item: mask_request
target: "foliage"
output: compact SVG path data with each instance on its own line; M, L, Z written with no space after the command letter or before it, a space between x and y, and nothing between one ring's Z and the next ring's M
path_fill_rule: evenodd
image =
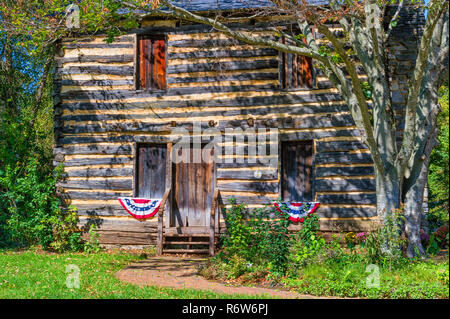
M442 248L448 248L449 242L449 225L447 224L445 225L444 225L439 228L433 233L434 237Z
M403 249L406 243L404 236L401 236L402 224L404 220L403 209L400 208L393 211L393 214L387 215L383 221L379 221L374 223L373 231L369 233L365 241L364 247L368 260L372 263L376 263L384 265L389 265L390 268L403 260Z
M367 281L370 275L367 261L363 255L356 254L350 255L346 253L346 258L331 258L323 263L308 264L299 270L300 276L283 278L283 282L286 287L297 292L322 296L356 297L377 298L412 298L416 299L431 298L448 298L449 293L448 278L448 260L444 262L406 260L404 264L392 269L381 267L376 268L379 273L379 286L368 286Z
M269 271L276 275L284 274L287 264L287 258L289 253L290 241L290 237L288 227L291 223L288 219L287 214L282 211L281 212L273 208L273 206L267 206L261 209L256 209L253 213L249 214L249 224L252 229L253 244L254 250L253 259L258 261L261 265L267 263ZM269 217L275 213L275 218L271 218Z
M319 220L318 216L314 214L309 214L305 219L301 229L293 238L293 242L290 251L289 260L291 276L295 270L308 264L316 261L316 257L321 253L326 244L324 238L318 234L319 228Z
M12 168L12 165L6 165L3 172L0 176L0 190L0 209L3 223L0 226L2 231L4 243L13 241L21 245L29 245L37 243L48 248L52 240L52 216L59 212L59 202L54 194L55 190L55 185L57 177L50 175L42 176L41 166L36 159L32 159L28 164L23 167L18 167Z
M442 86L439 91L439 102L442 109L441 113L439 115L437 124L439 129L439 134L438 138L440 143L439 146L434 149L431 155L428 180L429 192L429 206L430 210L427 216L428 221L432 230L436 229L449 221L449 163L449 87L447 81L446 85Z
M235 254L241 255L245 258L250 258L252 251L250 251L251 247L252 237L251 231L252 231L251 227L245 223L245 212L247 211L247 207L244 203L237 205L234 200L231 200L232 207L227 210L226 217L227 231L227 235L223 237L223 243L227 250L227 253L231 256Z
M287 264L290 244L290 236L288 232L288 227L291 222L286 218L285 213L280 212L269 206L249 212L245 204L236 204L235 199L230 199L231 206L226 212L226 216L227 232L223 238L223 249L218 255L215 262L224 263L224 267L219 267L216 272L221 274L226 273L226 277L236 278L246 273L250 273L256 269L264 269L264 273L269 273L276 278L285 273ZM278 218L269 218L275 212Z

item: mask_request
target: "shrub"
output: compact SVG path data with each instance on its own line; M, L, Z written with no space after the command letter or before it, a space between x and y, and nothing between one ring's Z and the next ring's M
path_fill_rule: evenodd
M82 230L78 228L78 222L77 211L75 207L71 206L67 212L61 212L57 215L49 218L49 222L51 225L53 232L53 236L52 241L50 244L51 249L58 252L71 251L82 251L84 248L84 243L82 237Z
M231 208L227 209L225 216L226 218L227 231L223 239L223 250L221 253L221 260L226 263L229 270L232 276L240 276L254 268L265 269L270 272L276 277L285 273L291 241L288 231L288 227L291 222L286 217L284 213L280 212L269 206L249 212L245 204L237 204L234 199L230 200ZM272 218L275 213L277 218Z
M226 211L226 216L225 220L227 228L227 232L223 238L223 245L227 254L230 255L239 254L246 258L250 258L252 253L251 249L252 247L252 230L250 226L248 226L245 220L245 214L247 210L247 206L243 203L238 205L233 198L229 201L232 205L232 207Z
M264 208L256 209L253 213L249 214L250 220L249 224L252 230L253 246L255 248L253 252L254 259L258 265L258 263L267 264L269 270L273 273L280 274L284 274L286 269L290 245L290 239L288 227L291 223L288 219L288 215L283 212L280 212L271 206L267 206Z
M305 219L301 229L294 237L290 252L289 261L296 266L290 268L290 275L294 274L295 270L308 264L317 261L316 257L322 252L326 251L326 243L324 238L318 234L319 228L319 220L318 216L314 214L309 214Z
M55 195L55 185L61 169L58 169L54 175L44 175L36 158L31 160L24 166L16 167L6 166L2 174L0 174L0 189L4 190L0 195L0 209L3 213L3 225L1 225L6 242L15 242L20 245L40 244L47 249L52 241L52 232L51 217L59 214L59 201Z
M447 224L440 227L433 233L434 237L438 243L441 248L445 248L448 247L449 241L449 225Z
M401 235L402 225L404 218L403 214L404 212L402 208L394 210L391 214L387 215L383 221L378 221L374 223L374 230L369 233L365 242L364 252L369 262L375 264L388 265L390 268L404 261L403 253L403 249L406 243L405 237Z

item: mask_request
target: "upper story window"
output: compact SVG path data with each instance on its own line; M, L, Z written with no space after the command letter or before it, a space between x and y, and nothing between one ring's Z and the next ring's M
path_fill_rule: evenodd
M281 68L280 73L281 77L281 81L280 81L282 89L312 89L314 85L314 76L313 69L312 58L288 53L281 53ZM283 43L286 43L286 39L283 39Z
M146 35L138 37L137 48L137 62L136 79L137 89L144 90L164 90L167 88L166 73L166 41L165 36Z

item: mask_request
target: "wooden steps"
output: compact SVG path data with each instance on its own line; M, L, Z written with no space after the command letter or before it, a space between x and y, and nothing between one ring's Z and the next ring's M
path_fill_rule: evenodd
M210 236L208 233L196 233L192 232L182 233L177 233L169 231L163 235L163 243L162 252L165 253L175 254L179 253L198 254L209 254ZM215 241L216 243L217 239L217 235Z
M162 251L164 252L162 253L176 254L180 253L199 254L207 254L209 253L209 249L166 249Z

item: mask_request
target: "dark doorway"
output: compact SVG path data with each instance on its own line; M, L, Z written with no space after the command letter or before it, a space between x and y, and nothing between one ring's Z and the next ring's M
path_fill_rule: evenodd
M284 142L282 145L281 178L281 185L282 183L281 194L283 200L288 201L301 202L313 200L313 141L299 141L297 142Z
M162 198L164 194L166 185L166 169L167 147L165 144L138 144L136 151L136 183L135 196L142 198L150 198L155 199Z

